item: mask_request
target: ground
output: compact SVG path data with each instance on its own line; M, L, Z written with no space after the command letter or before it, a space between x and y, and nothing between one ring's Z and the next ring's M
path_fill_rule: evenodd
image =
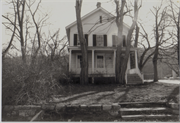
M178 103L179 99L179 86L178 81L170 80L172 81L165 81L165 79L163 84L163 81L162 81L154 83L152 82L146 82L146 83L142 85L126 86L127 87L120 86L116 84L107 84L91 85L87 85L71 84L62 86L60 95L54 95L49 102L50 103L60 103L65 104L80 105L84 104L88 105L93 104L102 104L100 105L108 104L112 105L112 103L129 102L171 102ZM67 114L59 115L61 114L54 112L56 111L47 111L43 116L43 120L39 119L36 120L39 121L91 121L124 121L120 117L112 116L108 113L106 112L96 113L92 112L71 114ZM166 118L162 120L165 121L178 121L176 120L178 119L174 120ZM147 119L137 119L138 123L140 121L147 121ZM21 121L19 117L13 120L16 121ZM161 120L155 119L152 121L163 121ZM8 118L4 118L6 119L11 120Z
M149 82L143 85L133 86L129 86L125 87L113 84L93 85L86 85L72 84L68 86L63 86L61 95L55 95L50 101L50 102L55 103L71 104L73 105L78 104L76 105L83 104L87 104L85 105L94 104L108 104L124 102L168 102L172 101L173 102L178 103L179 89L179 85L177 84L161 83L163 82L149 83Z
M59 103L76 105L80 105L84 104L88 105L93 104L108 104L124 102L169 102L178 103L179 99L179 86L178 81L176 82L172 80L170 81L162 81L154 83L150 82L148 82L143 85L139 85L129 86L125 87L113 84L91 85L85 85L73 84L66 86L62 86L63 93L60 94L62 95L55 95L53 99L52 97L51 103ZM79 113L73 115L67 114L63 116L57 116L54 114L50 116L54 116L50 119L49 117L49 113L44 117L48 118L43 120L47 121L50 120L50 121L54 120L55 121L70 121L68 120L75 121L122 121L120 122L124 121L118 117L111 116L111 115L105 112L104 112L100 114L92 113L94 114L89 114ZM173 119L165 118L162 120L155 119L152 121L177 121L177 119L171 120ZM136 121L148 121L147 119L141 118L143 119L139 119Z

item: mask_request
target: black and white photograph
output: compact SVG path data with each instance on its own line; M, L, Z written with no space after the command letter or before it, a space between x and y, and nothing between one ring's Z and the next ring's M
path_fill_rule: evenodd
M179 44L180 40L180 0L0 0L1 4L1 73L1 122L180 122L180 113L180 96L179 92L180 88L180 48Z

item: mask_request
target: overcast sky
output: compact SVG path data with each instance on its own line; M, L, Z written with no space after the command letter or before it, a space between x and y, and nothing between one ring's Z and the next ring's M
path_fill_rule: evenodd
M62 37L66 35L65 27L76 20L75 5L75 0L42 0L42 4L41 5L43 12L47 13L49 14L49 18L47 21L52 24L46 28L48 29L46 30L50 30L53 32L60 28L60 37ZM111 13L115 15L115 6L112 1L114 0L112 0L109 2L111 0L83 0L82 9L81 14L82 16L90 12L96 8L96 6L97 2L101 2L101 6L105 9ZM152 26L154 18L150 12L150 8L151 10L153 6L159 5L160 1L159 3L160 0L143 0L142 7L139 12L139 19L143 20L143 21L146 26ZM2 0L2 14L4 14L10 11L9 6L5 5L5 0ZM8 41L8 37L6 32L5 31L3 25L2 28L3 41ZM130 25L132 21L131 19L128 19L124 20L124 22ZM178 2L180 0L173 0L176 1L178 5ZM149 30L151 30L150 27Z

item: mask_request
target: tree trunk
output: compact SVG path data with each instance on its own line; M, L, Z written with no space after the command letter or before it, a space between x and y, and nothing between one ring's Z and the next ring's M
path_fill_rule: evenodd
M121 52L122 48L121 45L119 45L117 46L116 57L116 66L115 64L116 68L115 66L116 79L116 83L122 83L122 81L118 78L120 78L121 70L122 56L121 58L122 50Z
M160 38L159 34L158 30L159 31L158 16L158 12L157 10L155 17L155 39L156 41L154 54L153 58L153 62L154 74L154 82L157 82L158 80L158 74L157 65L158 55L159 51L158 53L159 45L159 36Z
M131 39L133 31L137 22L138 13L138 9L137 4L138 0L135 0L134 3L134 19L129 31L128 30L127 40L127 44L125 54L123 54L122 49L122 41L123 37L122 39L123 23L123 18L124 14L123 12L124 6L126 2L127 1L123 0L121 2L121 8L120 12L118 11L119 5L119 1L117 1L115 0L116 6L116 11L117 15L116 19L116 23L118 27L118 39L119 43L117 47L116 60L116 82L119 83L124 84L125 86L126 82L125 77L127 66L128 61L129 57L130 50L131 44Z
M24 44L23 29L23 21L24 17L25 5L26 1L25 0L21 1L17 0L17 10L18 22L20 29L19 33L20 35L21 49L22 56L22 60L25 64L26 62L26 49ZM22 6L22 10L18 10L20 9L20 6Z
M153 59L153 63L154 73L154 82L157 82L158 80L158 74L157 65L158 53L158 49L156 47L155 52Z
M119 1L117 0L115 0L116 8L116 13L117 15L116 20L116 24L118 28L118 41L116 53L116 65L115 69L116 77L116 83L121 83L122 85L123 81L122 82L120 78L121 72L122 59L121 55L122 57L122 53L123 37L123 33L122 35L123 29L123 21L124 15L123 17L124 8L126 1L124 0L121 1L121 8L119 12L119 10L120 6L119 8Z
M178 22L177 35L178 40L177 38L178 44L177 42L178 46L177 44L177 50L178 54L177 52L178 58L178 63L180 66L180 49L179 51L180 47L180 44L179 46L180 40L180 23L179 25L180 21L180 7L179 9ZM180 68L179 70L179 77L180 75Z
M88 82L88 60L87 47L87 43L83 35L83 31L81 17L81 12L82 0L76 0L76 12L77 24L77 28L80 42L82 57L81 69L80 76L80 83L83 84L87 84Z

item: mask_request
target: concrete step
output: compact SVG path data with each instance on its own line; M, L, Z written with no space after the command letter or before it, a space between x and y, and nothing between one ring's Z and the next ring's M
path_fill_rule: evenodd
M137 80L139 81L135 80L136 81L130 80L132 81L128 80L127 84L138 84L142 83L142 80Z
M170 108L162 107L152 107L154 108L150 107L152 108L121 108L121 114L124 115L132 115L143 114L147 114L145 115L150 114L169 114L167 113L171 114L172 111L170 110L168 109Z
M127 84L136 84L143 83L142 79L140 78L138 74L128 74L127 77Z
M150 107L148 108L153 107L165 107L168 105L164 102L120 102L119 105L121 105L121 108L145 108L148 107L146 108Z
M120 111L121 113L122 119L126 121L159 121L174 121L179 120L179 113L175 112L174 111L173 109L169 108L165 102L145 102L147 103L141 102L133 102L135 103L129 102L122 102L120 103L121 107Z
M127 120L137 120L135 119L140 120L138 119L150 120L154 121L158 120L173 119L178 119L178 116L176 115L164 114L154 115L150 114L152 115L126 115L122 116L122 119Z
M135 81L133 80L140 81L138 80L143 81L141 80L143 79L139 78L127 77L127 80L131 81Z

